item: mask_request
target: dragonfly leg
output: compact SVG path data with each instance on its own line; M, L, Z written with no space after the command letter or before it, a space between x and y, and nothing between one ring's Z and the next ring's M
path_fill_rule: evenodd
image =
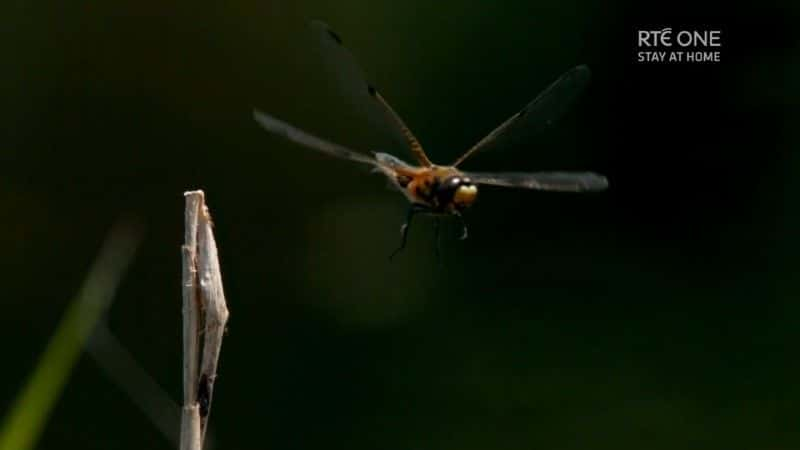
M425 209L418 205L412 204L407 213L406 219L401 228L401 242L399 247L390 254L389 259L390 260L405 248L407 240L408 233L414 216L418 213L423 211Z
M468 229L466 224L461 213L457 212L453 213L458 219L462 228L462 235L458 239L463 240L467 239L468 235Z

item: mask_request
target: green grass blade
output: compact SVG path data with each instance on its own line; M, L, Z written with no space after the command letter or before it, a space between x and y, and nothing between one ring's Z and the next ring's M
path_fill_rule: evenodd
M27 450L34 446L58 397L96 324L111 303L121 278L131 261L140 240L137 229L127 226L117 226L110 233L76 297L72 300L37 365L9 411L0 429L0 450Z

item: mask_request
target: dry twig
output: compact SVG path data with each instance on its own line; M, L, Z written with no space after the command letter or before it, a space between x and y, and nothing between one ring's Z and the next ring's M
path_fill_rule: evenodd
M204 192L198 191L185 192L185 238L183 248L183 326L184 358L183 368L184 398L181 426L181 450L201 450L210 410L219 355L228 312L224 295L215 239L213 235L211 218L204 201Z

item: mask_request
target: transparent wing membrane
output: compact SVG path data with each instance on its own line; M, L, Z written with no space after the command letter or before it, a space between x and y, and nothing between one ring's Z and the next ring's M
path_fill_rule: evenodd
M378 161L372 157L361 153L356 152L343 146L329 142L294 127L273 117L254 109L253 114L254 119L267 131L295 143L329 154L329 155L375 166L379 166Z
M587 66L582 65L569 70L549 86L519 112L504 122L471 148L452 164L456 166L475 153L502 146L523 136L535 133L549 126L567 111L573 101L588 83L590 76L590 71Z
M320 45L325 65L339 87L353 104L364 113L369 121L380 129L385 130L396 141L409 149L416 160L423 166L428 166L432 165L419 142L404 122L379 93L366 79L363 72L352 55L343 44L341 38L327 25L320 21L311 21L311 27Z
M386 166L396 170L402 170L409 171L418 170L405 162L394 156L386 153L376 152L375 157L378 162Z
M590 172L544 172L522 173L513 172L495 173L480 173L466 172L465 175L471 178L473 182L479 184L550 191L580 192L605 190L608 186L608 181L604 176Z

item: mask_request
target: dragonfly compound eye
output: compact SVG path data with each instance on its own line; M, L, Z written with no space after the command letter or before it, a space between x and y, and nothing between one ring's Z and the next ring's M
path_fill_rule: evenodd
M470 184L461 184L456 190L453 200L453 202L458 209L463 209L468 207L475 201L477 194L477 186Z
M459 210L464 209L471 205L475 200L477 193L477 189L468 178L457 176L453 176L444 180L438 188L437 193L438 200L441 205L451 205Z

